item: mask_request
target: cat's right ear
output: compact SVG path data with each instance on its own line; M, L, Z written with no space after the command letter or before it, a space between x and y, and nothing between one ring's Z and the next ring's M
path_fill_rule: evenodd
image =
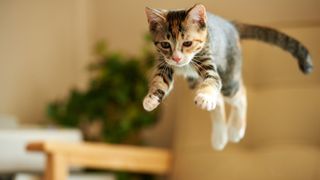
M145 12L146 14L148 19L148 23L153 22L161 22L166 20L165 15L165 11L156 9L152 9L152 8L147 7L145 8Z
M148 22L151 28L157 26L155 25L160 24L166 21L165 14L167 13L163 10L154 9L147 7L146 6L145 11L146 15L148 20Z

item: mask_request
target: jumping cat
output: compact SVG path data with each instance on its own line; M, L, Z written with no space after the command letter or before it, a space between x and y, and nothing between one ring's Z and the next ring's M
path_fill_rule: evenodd
M149 28L153 41L158 53L158 61L156 67L156 71L150 84L149 92L143 100L143 106L145 110L150 111L156 108L169 93L173 86L173 74L183 75L187 80L191 88L197 87L196 94L194 100L195 104L200 108L211 112L213 121L212 140L212 146L217 150L222 150L229 141L234 142L238 142L244 137L246 126L247 101L246 92L242 79L241 71L242 67L242 60L240 40L247 39L254 39L278 46L292 54L298 60L298 64L301 71L306 74L311 73L313 65L308 50L297 40L283 33L271 28L234 22L229 21L207 12L204 5L197 4L190 8L185 10L167 10L146 8L145 10L149 24ZM231 105L231 110L227 121L225 116L224 103L225 102Z

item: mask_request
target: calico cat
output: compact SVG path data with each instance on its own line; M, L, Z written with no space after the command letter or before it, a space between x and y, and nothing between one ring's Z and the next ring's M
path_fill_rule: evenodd
M224 148L228 141L234 142L238 142L244 137L246 125L246 120L247 102L246 93L241 74L242 58L241 51L240 40L245 39L254 39L278 46L292 54L298 61L298 65L302 72L306 74L312 71L312 62L308 51L300 42L289 36L274 29L260 26L231 22L207 12L204 6L200 4L197 4L186 10L165 10L146 8L145 10L149 24L149 28L153 41L158 53L158 60L155 73L151 82L149 92L146 96L143 102L144 110L151 111L156 108L169 93L173 86L173 75L178 74L183 75L188 81L191 88L197 87L196 94L194 100L195 104L200 108L211 112L213 122L212 141L212 145L215 149L220 150ZM227 121L225 116L224 101L231 105L231 110Z

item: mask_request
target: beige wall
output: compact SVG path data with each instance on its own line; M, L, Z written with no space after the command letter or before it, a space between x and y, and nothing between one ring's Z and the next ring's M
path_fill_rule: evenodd
M87 12L86 1L81 0L55 1L43 1L39 0L23 1L0 1L0 80L1 84L0 97L0 113L16 115L22 122L40 122L46 120L45 114L45 107L47 103L55 98L66 95L68 89L82 83L84 72L84 65L88 58L88 39Z

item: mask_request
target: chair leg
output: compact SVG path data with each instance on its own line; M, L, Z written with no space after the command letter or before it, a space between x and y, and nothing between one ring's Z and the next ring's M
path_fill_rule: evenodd
M65 157L59 154L47 154L46 166L45 175L45 180L67 180L68 174L68 168L67 163Z

